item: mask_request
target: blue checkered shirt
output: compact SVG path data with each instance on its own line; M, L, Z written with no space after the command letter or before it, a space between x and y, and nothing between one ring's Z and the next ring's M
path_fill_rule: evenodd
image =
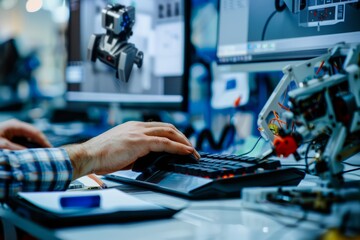
M9 197L16 195L17 192L22 191L48 191L65 190L68 186L72 178L73 170L68 154L64 149L54 148L48 148L46 149L29 149L17 151L6 150L0 149L0 200L5 200Z

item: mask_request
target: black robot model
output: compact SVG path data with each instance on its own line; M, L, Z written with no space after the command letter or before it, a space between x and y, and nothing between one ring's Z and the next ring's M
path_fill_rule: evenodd
M110 5L102 10L102 27L106 29L106 34L93 34L90 38L88 49L88 59L94 62L98 59L116 70L116 77L121 80L126 82L128 81L134 64L136 64L138 68L141 68L143 59L143 53L136 48L134 44L128 42L128 40L132 34L132 28L135 22L135 8L130 6L126 7L122 5Z

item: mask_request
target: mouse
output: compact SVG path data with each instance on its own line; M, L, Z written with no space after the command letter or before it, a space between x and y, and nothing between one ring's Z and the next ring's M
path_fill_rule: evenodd
M18 136L14 137L13 137L11 141L12 142L25 147L28 148L43 148L43 146L41 146L41 145L37 143L32 141L25 137L21 137Z
M151 171L158 170L166 168L169 163L192 163L196 164L199 162L195 157L193 154L186 155L170 154L172 153L162 152L150 152L150 153L136 160L133 165L132 170L136 172L144 172L149 170Z

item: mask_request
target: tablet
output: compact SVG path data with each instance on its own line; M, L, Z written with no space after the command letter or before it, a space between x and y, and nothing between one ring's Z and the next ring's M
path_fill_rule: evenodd
M170 218L180 210L171 209L141 200L116 189L107 189L103 190L78 192L46 192L20 193L15 197L8 200L7 205L16 213L21 216L44 226L51 228L57 228L82 225L112 223L118 223L149 220L153 219Z

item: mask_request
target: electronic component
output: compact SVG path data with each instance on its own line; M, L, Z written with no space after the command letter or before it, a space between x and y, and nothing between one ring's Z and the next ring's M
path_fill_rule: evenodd
M357 187L337 190L325 188L311 187L272 187L258 188L247 188L243 189L241 194L242 198L242 206L254 210L268 213L272 216L286 216L300 220L295 223L297 227L300 221L309 221L327 228L338 228L350 235L359 234L360 224L359 218L360 214L360 207L359 203L360 193Z
M123 81L128 82L134 63L139 68L141 68L143 60L143 53L136 48L134 44L128 42L128 40L132 34L132 28L135 23L135 8L131 6L127 7L120 5L110 5L102 10L102 27L106 29L106 34L93 34L90 38L88 48L88 59L94 62L98 59L102 62L116 70L116 77Z
M286 157L291 154L296 154L296 149L302 144L308 142L315 142L320 144L315 151L315 173L333 186L340 186L343 181L342 174L343 168L342 161L360 151L360 83L359 79L360 73L360 44L338 44L325 55L306 61L302 64L295 66L290 65L284 68L284 75L260 113L258 119L258 125L263 137L272 141L274 151L277 155Z
M308 0L306 8L300 12L299 17L299 26L306 27L316 27L328 25L333 25L345 21L345 12L346 10L345 5L358 2L358 0L341 1L322 0L316 1L312 1Z
M359 1L357 0L338 1L326 0L284 0L286 5L293 14L298 14L299 26L306 27L317 27L329 25L333 25L345 21L345 6L352 3L356 3Z

